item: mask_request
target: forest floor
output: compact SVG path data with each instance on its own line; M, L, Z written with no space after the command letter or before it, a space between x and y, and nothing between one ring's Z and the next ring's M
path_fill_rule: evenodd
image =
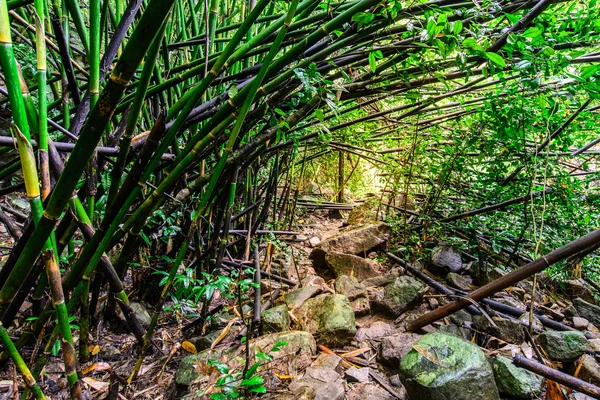
M466 399L476 395L483 399L520 398L560 399L547 391L555 388L540 377L515 368L509 361L516 355L539 361L598 385L600 381L598 358L600 354L600 308L585 281L575 280L556 285L544 274L538 275L536 292L531 278L496 294L491 299L522 312L521 317L507 315L488 305L479 305L479 316L462 311L413 333L406 332L406 323L455 299L441 294L389 260L386 254L390 232L387 226L378 222L359 221L358 225L347 226L347 212L316 210L297 216L298 235L269 249L270 257L260 257L267 272L294 281L297 285L285 284L275 278L262 278L261 290L263 300L261 336L251 341L250 354L265 353L268 358L257 372L267 393L261 396L268 399L314 399L332 400L418 399L444 395L452 386L425 389L415 386L410 365L399 368L401 359L411 353L419 365L442 381L452 375L462 394L447 398ZM119 322L119 316L102 316L92 336L91 359L80 366L83 385L91 399L207 399L224 389L220 378L230 375L232 383L239 382L246 353L246 346L240 340L253 313L250 302L240 310L235 301L221 298L225 310L202 328L183 329L192 320L180 312L163 309L151 348L136 379L130 385L126 382L138 356L138 344ZM477 287L473 263L462 263L459 250L440 245L432 260L416 261L412 266L447 286L469 291ZM64 365L60 356L51 356L45 369L42 383L46 394L53 399L70 399L64 375ZM431 332L444 332L436 341L450 340L447 346L457 353L465 345L468 353L481 354L483 361L465 356L461 366L452 367L448 357L425 339ZM530 331L528 306L534 296L536 312L570 330L558 334L534 317L534 328ZM0 398L13 398L15 372L11 363L0 376ZM136 303L138 316L143 322L152 312L152 304ZM0 224L1 247L9 249L13 241ZM26 360L33 360L35 354L44 350L35 346L22 351ZM32 305L26 301L18 321L23 324ZM496 268L489 271L489 279L496 279L506 273ZM582 394L571 392L569 399L585 400ZM229 375L215 366L219 363L229 366ZM7 201L4 209L17 208L18 203ZM471 375L482 377L477 382L462 379ZM105 306L107 295L100 298L100 309ZM239 391L241 397L259 396Z

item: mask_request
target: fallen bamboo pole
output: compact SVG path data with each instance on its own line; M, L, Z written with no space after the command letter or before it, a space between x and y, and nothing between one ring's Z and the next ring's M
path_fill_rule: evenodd
M600 241L600 228L590 233L557 249L510 273L468 294L468 297L473 300L479 301L503 289L513 285L533 275L542 271L551 265L563 260L570 256L590 247L591 245ZM465 308L472 303L467 300L461 300L446 305L424 315L409 323L406 328L410 331L415 331L455 312Z
M600 388L590 383L554 369L521 356L519 354L513 358L512 363L516 366L527 370L580 392L590 396L596 399L600 399Z

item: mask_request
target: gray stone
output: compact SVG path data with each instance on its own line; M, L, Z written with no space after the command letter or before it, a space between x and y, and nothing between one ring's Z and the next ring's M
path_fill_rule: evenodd
M302 331L290 331L283 333L274 333L254 339L250 343L250 351L253 356L258 353L271 353L275 359L269 364L270 371L281 375L288 375L309 366L316 351L316 343L311 333ZM231 347L220 347L184 357L180 362L175 378L177 384L187 386L206 374L210 374L211 368L197 368L207 364L210 359L217 360L228 364L230 370L242 368L246 353L246 343ZM279 342L286 342L286 346L281 346L277 352L272 352L273 346Z
M600 365L596 361L593 356L586 354L582 356L581 363L581 368L577 377L580 379L597 386L600 386Z
M572 361L585 353L587 339L583 333L575 331L548 331L541 333L538 337L538 341L550 359L557 361Z
M320 353L311 365L313 367L324 368L334 370L341 375L343 371L343 361L341 357L335 354Z
M473 318L467 311L463 309L456 312L450 315L450 320L456 324L460 326L462 326L467 322L472 322Z
M199 336L189 339L189 342L193 344L197 352L210 348L212 344L222 333L222 328L209 333L203 336ZM236 334L232 328L226 336L221 342L226 342L235 338Z
M493 361L493 367L496 384L500 392L512 396L522 398L535 398L541 392L544 379L540 376L521 368L515 366L510 359L502 356L496 356Z
M365 286L360 283L355 277L346 275L342 275L337 278L335 283L335 287L336 293L341 294L345 296L350 300L354 300L360 297L366 297L366 290Z
M286 304L290 310L294 310L301 306L304 302L312 297L321 291L320 287L314 286L305 287L294 289L284 295L282 298L278 299L278 302Z
M348 225L358 225L370 222L377 222L377 213L379 206L379 200L375 197L371 197L366 200L361 204L357 206L353 207L349 214L347 221Z
M375 261L350 254L346 254L337 252L331 252L325 255L325 262L327 267L334 272L337 278L343 275L355 277L359 281L375 277L381 275L377 270L377 264Z
M357 255L366 255L372 249L388 241L391 230L389 225L382 223L377 223L358 227L354 229L340 233L321 242L313 249L310 255L310 259L314 262L316 266L325 266L325 254L332 252L340 252Z
M349 301L345 296L337 294L324 294L315 298L307 300L303 305L296 310L295 315L303 329L319 335L321 342L328 345L344 345L349 343L354 337L356 333L355 313L352 309Z
M375 277L365 279L361 283L366 287L380 287L385 286L391 283L398 277L402 275L402 271L398 268L393 268L386 274L381 274Z
M600 327L600 307L590 303L580 298L576 298L573 302L573 304L577 311L580 316L587 319L590 322L596 326Z
M579 297L587 301L593 301L593 296L590 290L582 279L574 279L572 280L568 280L561 283L564 287L566 294L572 297Z
M130 305L135 314L136 317L142 326L146 328L149 327L152 318L149 313L146 309L141 303L135 302L131 302Z
M456 273L461 271L463 267L460 252L456 249L450 246L446 245L442 245L434 249L434 253L432 257L432 264L436 267L442 270L449 272L454 272Z
M589 326L589 322L587 319L580 317L573 317L573 327L576 329L581 330L585 330Z
M472 290L473 280L472 278L465 276L453 272L449 272L446 277L446 281L452 286L461 290L468 291Z
M370 313L370 302L368 298L369 297L360 297L356 299L351 301L350 300L350 305L355 314L355 316L362 316L366 315Z
M366 383L371 381L370 377L369 368L367 367L361 368L357 368L352 365L345 373L345 377L348 382Z
M373 383L362 383L354 386L347 394L347 400L397 400L397 398L393 396L385 390L380 388L377 384ZM407 399L404 397L399 393L400 399Z
M289 330L290 324L290 319L287 305L283 304L267 310L261 313L262 324L262 328L264 333L281 332Z
M469 329L459 326L455 324L447 324L449 325L444 325L439 328L439 331L457 336L462 338L466 340L471 340L472 336L471 332Z
M376 292L373 301L375 306L383 312L389 315L396 317L400 316L403 312L416 305L421 301L426 288L418 281L408 276L400 276L393 282L387 285L383 291Z
M598 352L600 352L600 339L588 339L587 346L588 349L591 350Z
M515 344L519 344L523 342L525 337L523 326L518 322L511 319L494 316L492 320L496 326L493 325L485 315L478 315L473 318L473 324L476 329L507 342Z
M359 329L356 335L356 340L361 341L373 339L378 339L387 335L393 331L393 327L389 324L383 321L376 321L368 327L364 327Z
M417 349L413 348L402 359L400 363L400 370L405 378L405 387L411 399L428 400L470 400L474 399L489 400L499 400L499 394L494 379L493 372L485 357L484 353L473 343L454 336L438 332L434 332L424 336L416 343Z
M316 247L321 241L318 237L314 236L309 239L309 245L312 247Z
M412 348L412 346L420 340L422 336L415 333L403 333L399 334L383 337L380 344L378 354L378 361L381 363L394 368L398 368L400 361Z
M344 400L344 384L340 375L335 371L330 369L310 367L307 368L303 377L295 380L290 384L289 389L294 392L302 387L308 387L314 389L315 393L315 400Z

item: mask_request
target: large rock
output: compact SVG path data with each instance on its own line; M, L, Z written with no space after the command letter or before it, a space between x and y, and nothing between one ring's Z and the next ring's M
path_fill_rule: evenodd
M261 313L262 325L263 332L267 333L274 332L281 332L289 330L290 324L290 319L287 305L283 304L267 310Z
M350 211L347 222L350 226L357 225L377 221L377 214L379 206L379 200L375 197L370 197L364 201L361 205L356 206Z
M286 342L287 345L280 347L278 351L272 353L274 361L269 364L270 371L281 375L291 375L311 364L312 358L316 351L316 343L311 333L302 331L291 331L284 333L276 333L260 337L250 342L250 354L263 353L270 353L274 345L279 342ZM241 368L245 359L246 343L235 347L211 349L182 358L177 371L175 379L177 384L188 386L201 377L211 373L212 369L207 364L209 359L218 360L229 365L230 370Z
M522 398L537 398L537 395L541 392L544 379L540 376L521 368L515 366L510 359L502 356L495 356L493 363L494 374L497 386L500 392L512 396Z
M401 360L412 348L412 346L420 340L422 336L415 333L401 333L399 334L382 337L378 353L378 361L381 363L393 368L397 368Z
M446 277L446 281L453 287L466 291L472 290L473 280L472 278L465 276L453 272L449 272Z
M590 303L580 298L576 298L573 302L573 304L576 309L578 313L581 317L585 318L593 324L598 327L600 327L600 307Z
M463 266L460 252L452 246L445 245L441 245L436 248L432 257L432 264L439 269L448 272L452 272L459 273L463 268Z
M489 400L499 400L499 393L495 384L493 372L484 355L477 345L455 336L437 332L424 335L403 358L400 363L400 370L405 378L405 386L411 399L428 400L470 400L474 399Z
M303 329L319 335L320 341L328 345L344 345L349 343L354 337L356 333L356 325L354 312L347 297L337 294L324 294L315 298L307 300L303 305L296 310L295 315Z
M574 280L569 280L561 283L563 284L565 293L572 297L578 297L583 299L586 301L593 301L593 296L590 290L583 279L572 279Z
M557 361L572 361L585 353L586 349L587 339L583 333L576 331L547 331L542 333L538 337L538 341L550 359Z
M353 386L351 390L347 394L347 400L396 400L398 397L393 396L385 390L378 387L378 385L374 383L361 383ZM398 393L399 397L402 394Z
M600 386L600 365L596 361L593 356L586 354L582 356L581 363L581 367L579 371L578 378L585 381L597 386Z
M308 387L314 389L315 395L314 400L343 400L345 391L344 383L340 375L334 370L323 368L310 367L307 368L303 377L296 379L290 384L289 389L294 392L303 387Z
M525 339L524 327L517 321L510 319L496 316L492 317L493 324L485 315L478 315L473 318L473 322L475 329L486 333L507 342L520 345Z
M337 277L344 275L355 277L359 281L379 276L381 273L377 271L377 264L375 261L350 254L346 254L337 252L330 252L325 255L325 262L327 267L332 270Z
M382 223L377 223L358 227L354 229L340 233L321 242L311 251L310 258L316 266L325 266L325 254L332 252L339 252L357 255L366 255L372 249L384 243L388 240L391 230L389 225Z
M316 286L307 286L292 290L277 300L277 303L283 303L287 305L290 310L294 310L302 305L305 301L314 296L321 291L320 287Z
M375 306L385 313L395 317L400 316L403 312L417 304L421 301L426 288L418 281L408 276L400 276L391 283L387 285L384 289L377 292L373 292L374 296L372 299Z
M370 306L365 286L358 282L356 278L342 274L336 281L335 286L336 293L344 295L349 299L351 306L357 316L368 314L370 310Z

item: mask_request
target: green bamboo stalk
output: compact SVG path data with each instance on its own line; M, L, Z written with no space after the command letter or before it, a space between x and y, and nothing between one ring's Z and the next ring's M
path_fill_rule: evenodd
M69 315L66 306L62 287L60 271L56 262L56 259L52 250L47 250L42 254L45 265L52 297L52 303L57 315L58 326L60 330L63 340L63 356L65 364L65 371L67 380L71 393L72 399L84 399L77 373L77 365L69 319Z
M65 167L64 173L60 177L49 199L47 207L42 218L31 237L0 292L0 315L4 314L8 304L12 301L20 285L21 277L28 275L39 253L50 236L55 225L70 198L73 191L86 164L94 152L95 148L128 84L163 21L169 15L173 0L151 0L148 5L108 80L107 84L81 132L81 139L77 141L75 148ZM1 0L5 10L7 0Z
M0 322L0 340L9 354L22 376L26 386L34 395L38 400L45 400L46 398L41 389L32 375L25 361L24 361L4 326Z

